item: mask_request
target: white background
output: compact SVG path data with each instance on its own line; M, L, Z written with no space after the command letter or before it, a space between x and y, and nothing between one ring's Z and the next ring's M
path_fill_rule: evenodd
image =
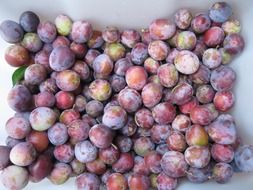
M6 19L12 19L18 21L19 16L23 11L30 10L36 12L40 16L41 20L49 20L53 21L56 16L61 13L68 14L73 20L82 19L90 21L95 29L101 29L108 25L118 26L120 28L135 28L140 29L147 26L153 19L161 17L170 17L177 9L182 7L189 8L195 13L207 10L215 0L210 1L196 0L192 1L188 0L107 0L87 0L83 1L79 0L23 0L21 1L11 0L0 2L0 22ZM237 18L241 21L242 27L242 34L246 43L245 51L235 59L231 65L237 71L237 83L234 89L236 96L236 103L232 113L236 119L239 133L245 143L253 144L253 23L253 1L249 0L227 0L231 5ZM6 120L14 114L8 107L6 100L7 94L11 86L11 75L14 69L7 65L3 59L5 48L9 45L0 38L0 143L3 144L6 138L6 134L4 129ZM224 190L249 190L253 189L253 174L241 174L233 177L230 183L223 185L219 185L213 182L197 185L184 182L180 182L178 190L192 190L200 189L211 190L215 189ZM73 178L65 184L60 186L52 186L47 179L42 182L37 184L30 184L24 189L29 190L64 190L75 189ZM4 188L0 183L0 189L3 190Z

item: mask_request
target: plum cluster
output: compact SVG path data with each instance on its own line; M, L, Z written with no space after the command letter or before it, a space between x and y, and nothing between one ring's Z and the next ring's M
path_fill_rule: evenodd
M12 44L5 52L5 59L8 64L18 68L12 78L18 78L8 95L8 104L16 112L6 123L7 138L6 145L0 147L0 159L1 181L7 189L18 190L24 188L30 181L36 183L47 177L53 184L60 185L75 175L77 190L147 190L151 189L166 190L175 190L182 176L194 183L202 183L211 179L219 183L227 183L235 171L248 172L253 171L253 145L243 145L237 131L237 126L233 117L227 113L234 105L235 99L232 89L236 79L236 72L228 65L234 57L243 51L244 41L240 33L241 28L239 21L232 17L232 8L225 2L217 2L211 6L208 12L194 15L187 9L179 9L175 14L173 19L162 18L152 21L148 28L141 31L130 29L120 31L115 27L107 27L102 31L94 30L91 24L84 20L75 21L63 14L57 16L54 22L40 20L34 12L27 11L22 14L18 23L8 20L2 22L0 26L0 35L6 41Z

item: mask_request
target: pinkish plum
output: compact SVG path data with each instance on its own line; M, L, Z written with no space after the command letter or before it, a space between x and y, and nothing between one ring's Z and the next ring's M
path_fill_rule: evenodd
M91 84L90 82L89 89L89 93L92 98L98 101L104 101L110 98L112 90L111 91L111 87L108 81L101 79L98 79L94 80Z
M171 132L171 126L169 125L161 125L155 124L150 130L150 134L151 138L154 143L159 144L164 143Z
M211 25L211 21L207 14L199 13L201 14L198 14L192 19L191 26L194 32L199 34L204 32L209 29Z
M150 110L146 108L141 108L143 109L139 109L135 114L135 121L138 126L146 129L150 129L153 125L154 121L152 114Z
M160 63L156 60L152 59L154 58L148 57L144 62L144 67L146 71L150 74L156 74L158 69L160 65Z
M76 90L79 86L80 84L80 77L75 71L69 70L66 70L59 72L56 77L56 83L59 89L61 89L63 91L72 91Z
M23 46L16 44L18 45L12 45L6 49L4 59L5 57L6 62L13 67L19 67L25 65L27 65L29 62L30 58L28 50L26 50Z
M157 186L157 188L160 190L172 190L176 189L177 185L177 178L173 178L167 175L163 172L161 172L157 177L157 182L156 180Z
M102 120L105 125L114 130L120 129L120 128L124 127L127 121L127 114L125 110L122 107L118 106L111 106L106 110L105 111Z
M186 148L187 145L185 140L185 136L181 133L177 131L172 131L168 137L167 137L166 141L169 149L172 150L180 152L183 152Z
M176 86L172 89L172 95L171 93L172 98L172 102L175 104L180 105L182 105L188 102L192 99L193 95L193 87L189 84L185 82L182 82Z
M35 106L38 107L53 107L55 105L56 99L53 93L52 93L45 91L46 92L41 92L35 96Z
M127 190L128 187L127 180L124 175L123 175L119 173L115 173L111 174L108 178L107 183L106 181L106 186L108 190Z
M149 108L153 107L157 104L159 103L162 98L162 87L159 85L155 83L149 83L145 85L142 90L141 95L144 106L148 107Z
M109 165L111 165L116 162L119 158L120 157L120 153L119 149L115 146L112 145L107 148L101 149L99 149L99 159L103 161L105 163Z
M83 62L84 61L77 60L72 68L73 72L74 71L80 76L81 80L85 81L86 80L90 77L90 70L87 63Z
M15 116L11 118L6 122L5 129L8 135L13 138L18 139L22 139L26 137L29 134L31 130L31 126L28 120L23 117L19 117Z
M223 41L225 34L223 30L220 27L214 26L210 28L204 33L204 37L203 39L205 44L209 47L215 47L221 44Z
M55 25L49 21L44 21L46 22L42 22L38 25L37 32L41 40L46 43L52 43L54 39L55 39L57 35L57 31Z
M113 132L106 126L102 124L96 124L98 125L94 125L89 131L89 137L90 141L97 147L100 148L107 148L111 145L113 138Z
M90 39L88 40L87 44L89 48L100 48L104 43L104 41L102 37L102 32L97 30L94 30L92 35Z
M100 184L101 183L99 177L95 174L90 173L86 172L82 174L77 177L75 182L78 190L84 190L82 189L93 190L99 190Z
M87 140L85 141L80 142L75 145L75 156L77 160L83 163L85 163L89 162L94 161L97 157L98 150L97 149L90 141Z
M148 190L150 186L150 181L148 177L143 175L135 174L133 174L129 176L128 181L129 190L137 190L135 189L142 190Z
M208 147L204 146L191 146L186 149L184 154L185 156L185 160L191 167L202 168L207 166L210 161L211 155Z
M64 47L62 46L69 47L70 45L70 41L67 37L63 36L57 36L55 40L54 40L52 44L53 48L62 47L60 46Z
M77 120L74 120L67 126L68 130L68 134L73 143L81 142L82 141L88 138L89 130L90 132L90 127L88 123L83 120L79 119L75 119Z
M232 34L230 34L226 36L223 42L223 46L226 52L231 53L233 55L235 55L241 52L244 48L245 43L244 40L240 34L234 33Z
M72 169L73 173L72 175L75 174L73 175L78 175L82 174L85 170L85 168L86 168L84 163L82 163L76 159L75 159L71 161L70 164L70 165Z
M163 102L158 104L152 109L152 114L155 121L156 122L159 124L166 124L171 123L174 119L176 115L176 109L171 103L167 102Z
M178 28L182 29L186 29L190 26L192 18L192 16L191 12L187 9L182 8L182 9L177 10L177 11L174 16L174 20L176 25L177 25Z
M226 183L231 179L233 175L233 171L232 166L226 163L219 162L221 163L218 163L214 166L213 171L213 178L217 183L221 183L222 184Z
M57 87L55 79L51 78L47 79L39 85L40 92L44 92L46 91L54 94L58 91L58 87Z
M59 145L54 148L54 157L60 162L66 163L70 163L74 158L74 151L73 147L69 144L62 144L64 145Z
M164 40L168 39L172 37L176 31L176 25L171 21L167 19L157 19L153 21L152 21L150 25L149 26L150 35L152 39L157 40Z
M150 171L145 162L143 157L139 156L135 156L134 161L134 165L133 172L134 174L138 174L148 176L150 173Z
M95 174L100 175L104 174L106 170L106 166L104 162L99 159L96 159L96 160L86 163L86 168L88 172Z
M96 74L101 74L107 76L112 72L113 68L113 63L109 56L105 54L100 54L102 55L97 56L94 61L93 64L93 68L94 72L98 73Z
M203 105L197 105L199 106L195 106L190 112L190 116L191 120L194 124L205 125L206 125L210 124L213 119L212 117L212 113L210 109L207 106Z
M105 31L104 29L102 33L102 37L105 42L112 43L119 41L120 37L120 33L118 29L116 27L112 27L112 26L110 27L106 27Z
M186 132L186 131L190 126L191 122L190 118L186 115L182 114L180 114L176 116L172 123L172 128L181 132Z
M126 82L129 87L134 89L136 90L140 90L144 87L147 82L147 77L148 77L147 73L143 67L139 66L131 66L126 72L126 77L125 75Z
M13 147L10 152L10 161L14 164L18 166L27 166L31 164L36 158L36 151L32 144L30 143L25 142L21 142Z
M76 58L81 59L85 58L84 57L87 52L87 48L84 44L80 43L82 44L79 43L73 42L70 44L70 48L74 54L75 54Z
M60 114L59 121L64 124L67 125L68 125L73 121L80 118L80 113L73 109L68 109L66 110L65 110Z
M190 76L191 79L193 83L198 84L205 84L209 83L210 79L211 73L210 69L206 66L202 64L201 64L199 68L196 72L191 75Z
M92 36L93 31L91 30L93 30L91 24L85 21L75 21L72 26L71 34L71 38L77 43L84 43L88 41Z
M186 162L183 154L179 152L175 151L167 151L163 156L160 163L162 168L163 172L170 177L176 178L185 176L186 175L186 171L188 167L188 166Z
M191 50L195 47L197 40L196 36L193 32L189 31L184 31L180 32L177 36L176 41L176 48L179 50Z
M170 49L168 45L163 41L159 40L155 40L157 41L153 41L149 43L148 48L148 52L151 57L155 60L160 61L165 60L168 54Z
M212 102L215 95L215 91L212 87L211 85L200 85L196 90L196 97L199 102L203 104L206 104Z
M218 111L226 112L227 111L231 108L233 107L235 100L235 98L232 92L230 91L225 91L221 92L216 92L215 96L213 100L215 107Z
M58 108L63 110L71 108L73 106L75 98L73 93L65 91L58 91L60 92L56 93L55 97L56 101L56 104L57 108Z
M139 32L133 29L128 29L124 30L121 34L121 42L126 46L129 48L133 48L140 40L141 36L140 36Z
M116 61L124 57L125 57L126 50L124 46L120 43L109 43L111 44L107 44L106 43L104 52L109 56L112 61Z
M185 137L186 141L189 146L196 145L200 146L204 146L208 145L208 135L204 127L203 127L199 125L192 125L186 132Z
M186 50L181 50L176 56L174 62L176 69L183 74L191 74L195 73L198 69L200 64L200 62L198 58L195 54L190 51Z
M49 128L47 134L48 132L48 138L51 143L56 146L59 145L61 145L65 143L68 139L68 133L66 125L65 125L61 123L57 123L55 124L51 127Z
M134 143L134 147L133 147L136 154L138 154L140 156L145 156L149 151L154 150L155 146L153 142L152 142L150 138L146 137L139 137Z
M145 164L146 166L150 171L150 172L158 174L162 171L160 164L160 161L162 157L161 154L160 154L156 151L151 151L147 153L144 157Z
M218 162L230 163L234 158L234 151L232 147L233 146L227 145L217 144L213 144L211 150L211 155L214 160Z
M142 103L142 100L140 95L136 90L129 88L124 88L124 89L120 91L118 97L118 101L121 107L125 109L127 112L131 113L137 111L140 107Z
M26 168L17 166L15 165L11 165L4 169L1 175L1 181L4 187L5 187L8 189L22 189L28 184L29 180L29 174Z
M56 122L57 116L56 112L53 110L49 108L45 107L39 107L35 109L31 112L29 119L31 125L34 130L41 131L47 130L49 128Z
M93 68L93 62L97 56L101 54L98 50L93 49L89 49L86 54L84 60L90 67L91 68Z
M184 114L189 114L193 108L194 109L197 105L198 107L199 103L195 97L193 98L188 102L184 104L179 106L179 110Z
M131 170L133 168L134 164L134 160L133 156L129 153L121 153L119 158L112 166L112 168L115 172L124 173Z
M65 163L56 163L53 168L49 176L48 177L48 178L52 183L56 185L60 185L64 183L69 179L72 172L72 170L70 166L71 165L69 165Z

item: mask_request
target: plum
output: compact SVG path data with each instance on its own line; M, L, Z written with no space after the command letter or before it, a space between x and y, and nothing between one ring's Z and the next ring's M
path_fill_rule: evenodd
M24 168L19 166L11 165L4 169L1 175L1 180L3 185L8 189L22 189L28 184L29 180L29 176L28 171Z

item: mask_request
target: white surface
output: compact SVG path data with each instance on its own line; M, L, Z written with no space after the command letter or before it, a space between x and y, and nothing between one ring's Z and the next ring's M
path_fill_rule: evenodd
M17 21L21 13L26 10L31 10L35 12L40 16L41 20L49 20L53 21L56 16L60 13L68 14L73 20L82 19L88 20L92 23L94 28L101 29L108 25L114 25L120 28L139 28L147 27L151 20L161 17L169 17L179 8L185 7L191 9L195 13L207 10L214 1L193 0L195 1L185 0L109 0L104 1L100 0L87 0L83 1L75 0L36 0L38 1L26 0L19 1L11 0L0 2L0 22L6 19L13 19ZM253 26L252 22L253 16L253 1L249 0L239 1L235 0L228 1L233 8L236 16L241 22L242 26L242 34L246 43L245 51L235 59L231 65L235 70L237 74L237 83L234 89L236 96L236 104L232 113L236 119L238 126L238 130L242 137L245 143L253 144L253 84ZM4 52L8 44L1 39L0 40L0 87L1 91L0 96L0 143L3 144L5 140L6 134L4 130L5 122L13 113L8 106L6 100L7 94L11 86L11 75L14 69L8 66L3 59ZM219 185L213 182L198 185L185 182L180 182L177 190L192 190L200 189L211 190L215 189L224 190L251 190L253 185L253 174L235 175L229 184ZM34 189L39 190L66 190L75 189L73 178L65 184L60 186L54 186L46 180L37 184L30 183L25 189L30 190ZM5 188L0 183L0 189L3 190Z

